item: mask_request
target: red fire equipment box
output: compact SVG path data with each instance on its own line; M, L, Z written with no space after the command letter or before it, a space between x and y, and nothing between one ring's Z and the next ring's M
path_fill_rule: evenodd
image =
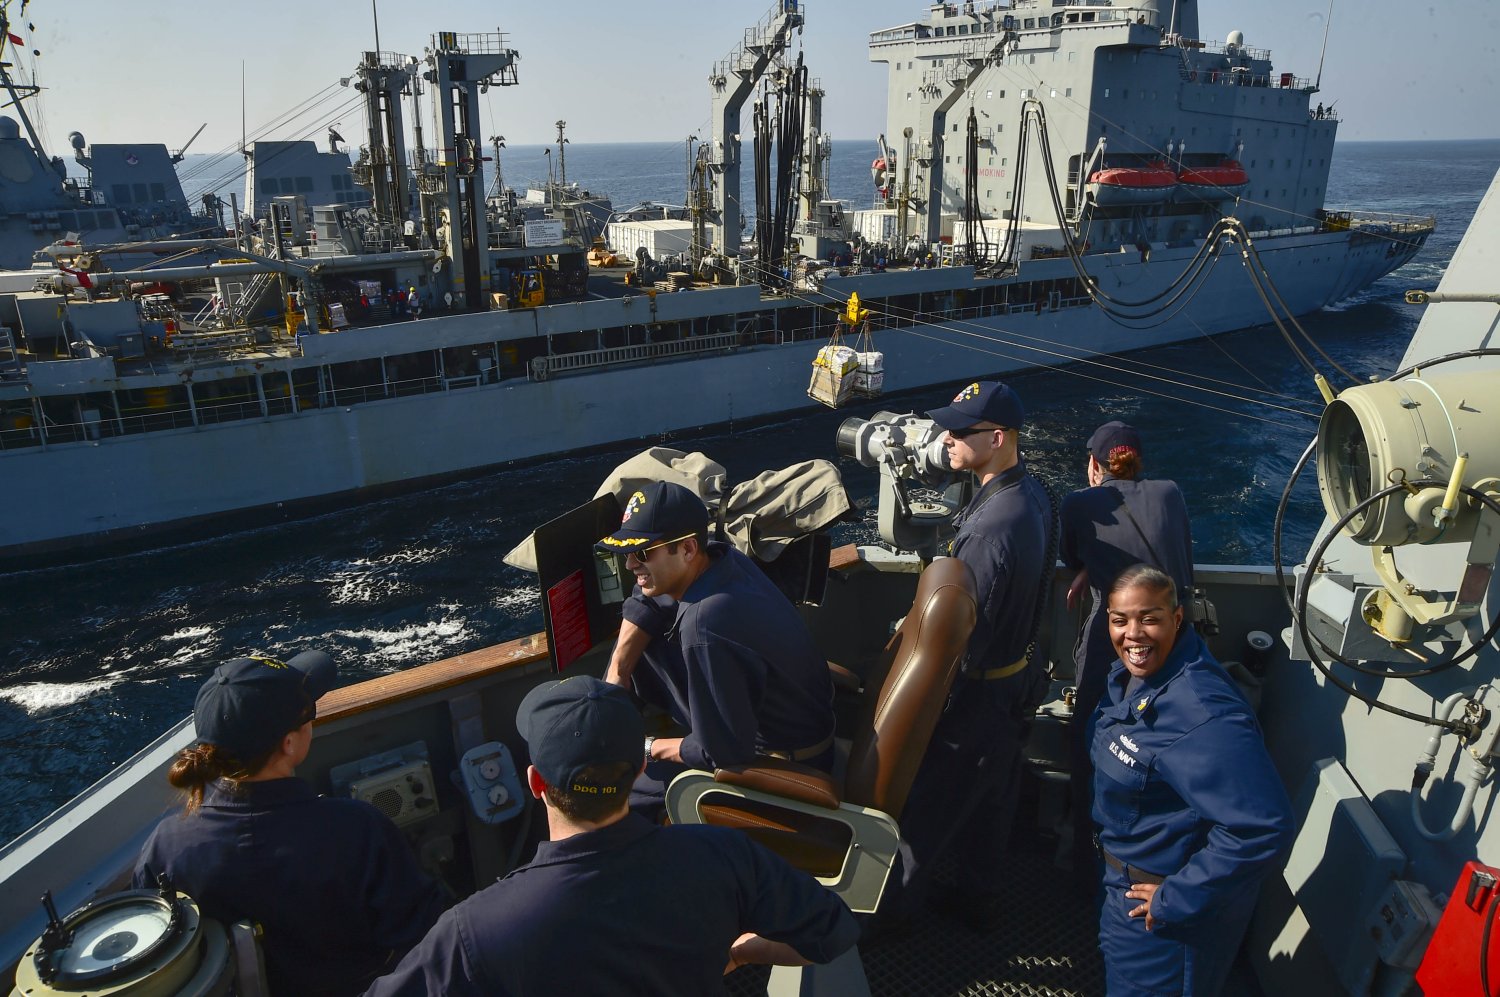
M1462 870L1416 974L1416 980L1428 997L1483 997L1500 994L1500 930L1492 927L1500 912L1500 870L1470 861Z

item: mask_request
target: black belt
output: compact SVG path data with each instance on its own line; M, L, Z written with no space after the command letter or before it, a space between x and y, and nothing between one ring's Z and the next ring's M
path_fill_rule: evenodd
M1098 846L1099 853L1108 867L1125 875L1131 883L1143 883L1157 885L1163 883L1166 877L1139 869L1123 862L1105 850L1102 846Z

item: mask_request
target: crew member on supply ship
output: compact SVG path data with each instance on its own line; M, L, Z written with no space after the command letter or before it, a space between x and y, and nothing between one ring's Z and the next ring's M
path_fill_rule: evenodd
M521 702L516 727L530 749L527 786L545 807L550 835L529 863L448 911L391 975L376 981L366 997L585 995L697 995L722 992L721 975L744 963L804 964L829 961L854 945L859 928L840 898L736 830L698 825L658 826L628 810L628 793L643 764L644 723L625 690L589 676L577 676L536 686Z
M944 443L951 468L974 472L980 487L957 519L952 554L970 566L977 584L978 615L961 667L911 789L902 819L901 879L890 884L871 932L893 929L914 914L929 885L934 859L951 847L961 870L956 891L941 898L942 906L982 931L1000 917L1003 885L1001 865L1014 815L1027 728L1049 684L1041 664L1033 660L1033 643L1053 569L1052 538L1055 534L1052 503L1042 483L1029 472L1018 445L1026 414L1018 395L1002 382L990 381L967 384L948 406L927 413L946 432Z
M168 773L169 781L188 795L184 814L163 819L146 843L136 867L133 888L149 888L161 873L199 904L203 914L225 923L248 919L261 924L269 988L273 994L357 995L375 976L390 969L427 932L446 905L443 892L419 868L413 854L391 821L369 804L357 800L321 797L293 771L308 756L317 699L334 685L336 666L327 654L308 650L284 662L266 657L237 658L218 667L196 695L194 714L198 742L180 752Z
M1129 424L1114 420L1099 426L1088 440L1087 477L1089 487L1067 495L1061 502L1060 560L1078 571L1068 591L1067 608L1073 609L1086 589L1092 604L1074 649L1076 696L1070 748L1070 774L1074 835L1074 876L1092 892L1098 881L1097 859L1093 843L1092 800L1092 766L1086 725L1102 697L1106 677L1116 657L1107 625L1106 597L1120 571L1137 563L1147 563L1162 569L1176 583L1179 602L1184 602L1193 584L1191 527L1184 498L1174 481L1141 479L1143 448L1139 433Z
M1213 995L1219 993L1250 919L1262 880L1277 868L1292 840L1291 805L1270 759L1253 712L1240 691L1184 618L1172 577L1143 563L1126 569L1117 578L1108 596L1108 628L1119 659L1108 676L1104 700L1093 719L1094 813L1104 867L1099 939L1110 997L1153 994Z
M707 770L750 763L758 755L777 757L828 770L833 763L833 689L828 670L796 608L753 561L726 542L707 540L709 514L703 502L687 488L671 482L654 482L635 492L627 502L621 528L597 544L600 551L625 555L625 567L635 575L636 589L624 605L622 626L606 677L612 684L631 685L643 700L668 712L685 736L648 738L646 768L632 791L631 808L653 819L661 814L666 785L686 767Z

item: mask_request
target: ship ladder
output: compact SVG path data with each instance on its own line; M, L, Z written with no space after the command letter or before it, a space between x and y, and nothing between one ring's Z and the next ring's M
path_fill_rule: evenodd
M13 376L18 376L22 370L19 354L16 348L12 330L7 326L0 326L0 377Z

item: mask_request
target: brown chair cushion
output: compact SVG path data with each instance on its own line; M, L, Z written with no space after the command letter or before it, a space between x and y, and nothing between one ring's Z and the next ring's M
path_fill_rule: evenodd
M726 795L709 793L699 805L704 823L738 829L797 868L814 876L830 879L839 875L852 841L852 830L842 822L757 801L746 800Z
M840 802L837 789L831 776L821 770L794 762L759 755L753 765L726 767L715 770L714 777L716 782L752 789L828 809L837 809Z
M866 679L864 714L852 746L844 788L844 800L883 811L899 819L911 785L944 706L978 614L972 571L958 558L938 558L923 571L912 608Z
M845 692L857 694L863 691L863 683L859 676L851 670L832 661L827 661L827 666L831 680L837 692Z

